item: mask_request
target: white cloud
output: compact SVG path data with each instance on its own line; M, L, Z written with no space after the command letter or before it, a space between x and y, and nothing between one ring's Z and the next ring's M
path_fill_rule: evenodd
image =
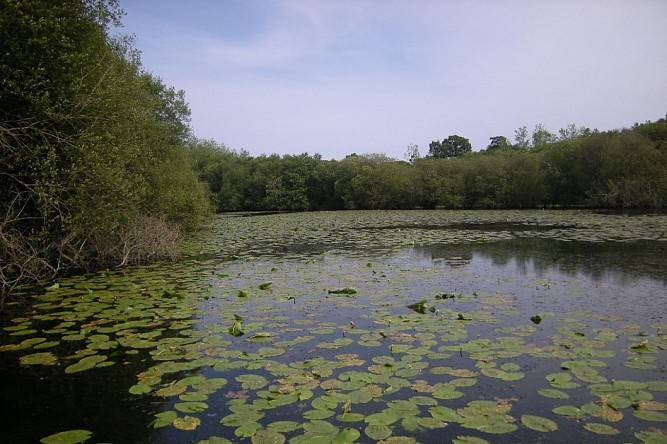
M471 138L475 147L484 147L490 136L501 134L511 136L515 127L542 122L553 129L571 122L604 128L627 125L637 120L660 117L665 111L667 56L667 1L494 1L440 2L367 1L319 2L294 1L273 3L263 26L241 39L199 30L194 22L187 25L187 12L160 25L175 32L155 32L156 25L135 29L147 66L187 92L193 111L193 123L198 133L255 152L285 152L318 151L327 156L339 157L350 151L384 151L399 157L409 142L426 146L430 140L457 133ZM225 14L223 4L210 14Z

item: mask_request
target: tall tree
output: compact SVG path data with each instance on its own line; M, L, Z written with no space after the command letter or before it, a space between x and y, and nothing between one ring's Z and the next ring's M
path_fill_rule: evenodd
M467 138L457 135L451 135L441 142L437 141L433 141L429 146L429 156L437 158L448 158L459 157L465 154L472 152L472 147L470 142Z
M406 150L405 157L405 159L411 163L414 163L421 157L418 145L414 144L409 144Z
M532 148L539 148L544 146L547 144L555 142L557 140L555 134L546 129L543 124L539 123L535 127L532 134Z
M515 130L514 135L514 140L515 142L514 147L518 149L528 149L530 146L529 132L526 126L523 126Z
M490 142L487 147L487 151L495 151L500 150L511 149L512 145L509 141L505 136L495 136L490 138Z

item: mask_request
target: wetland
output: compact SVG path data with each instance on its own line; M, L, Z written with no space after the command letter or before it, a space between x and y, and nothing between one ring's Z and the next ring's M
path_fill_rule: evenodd
M0 321L0 387L7 408L1 420L4 442L75 443L79 442L308 443L384 442L391 443L580 442L666 443L667 433L667 214L604 214L587 211L354 211L217 216L212 226L189 241L182 260L68 277L44 287L24 287L17 302L7 304Z

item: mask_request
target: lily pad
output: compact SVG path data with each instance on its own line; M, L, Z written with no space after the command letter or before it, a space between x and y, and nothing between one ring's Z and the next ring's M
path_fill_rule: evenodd
M82 443L86 441L92 437L92 432L87 430L79 429L74 429L76 430L71 430L57 433L40 439L40 443L45 444L73 444Z
M557 424L553 421L549 419L538 416L525 414L521 416L521 422L527 427L534 430L541 432L552 432L558 430Z
M594 433L602 435L615 435L621 433L616 429L608 425L599 423L588 423L583 427L587 430Z

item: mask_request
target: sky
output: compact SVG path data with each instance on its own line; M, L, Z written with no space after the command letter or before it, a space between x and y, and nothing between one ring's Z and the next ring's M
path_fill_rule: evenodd
M655 120L667 114L667 1L663 0L403 0L283 0L120 0L126 14L121 32L134 34L145 68L176 88L185 90L192 112L192 124L196 137L214 139L233 149L244 149L253 154L321 153L324 158L341 158L350 153L380 152L402 159L409 144L417 144L424 155L430 142L456 133L470 139L475 150L485 148L491 136L504 135L512 139L515 128L543 123L552 132L571 123L602 129L626 127L638 121Z

